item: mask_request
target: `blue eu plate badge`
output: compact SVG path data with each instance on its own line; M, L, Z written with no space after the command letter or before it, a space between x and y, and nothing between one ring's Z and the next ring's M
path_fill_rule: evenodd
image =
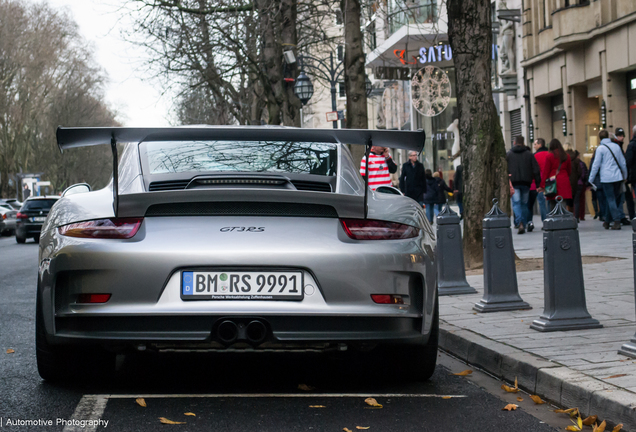
M182 279L182 291L183 295L193 295L193 272L183 272Z

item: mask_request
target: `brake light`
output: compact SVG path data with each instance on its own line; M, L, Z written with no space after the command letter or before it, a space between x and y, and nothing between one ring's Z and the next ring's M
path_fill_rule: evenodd
M112 294L79 294L77 298L77 303L105 303L110 299L111 295Z
M408 225L385 221L361 219L340 219L340 220L345 231L350 238L358 240L376 240L405 239L419 236L419 229Z
M62 235L71 237L84 238L113 239L128 239L133 237L138 231L144 218L111 218L109 219L103 219L74 223L62 226L58 228L58 232Z
M19 212L18 212L16 216L17 219L28 219L29 216L23 213Z
M2 217L3 220L6 220L7 219L7 215L5 214L3 214Z
M401 295L379 295L375 294L377 295L371 295L372 300L376 303L381 304L404 304L404 301Z

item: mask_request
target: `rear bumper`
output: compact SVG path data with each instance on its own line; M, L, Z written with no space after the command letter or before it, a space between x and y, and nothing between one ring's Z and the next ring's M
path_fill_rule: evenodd
M382 342L401 343L425 343L429 337L421 332L422 318L370 317L358 317L264 316L239 317L225 316L147 316L145 317L70 317L56 318L56 335L49 337L49 343L62 344L107 343L114 345L128 345L162 343L180 344L190 346L196 342L204 343L217 341L215 330L220 322L232 320L238 323L246 323L256 319L264 323L268 328L266 342L275 343L313 343L317 342L336 343L378 343Z
M18 223L16 226L16 231L20 236L25 237L29 237L33 236L40 235L43 223Z

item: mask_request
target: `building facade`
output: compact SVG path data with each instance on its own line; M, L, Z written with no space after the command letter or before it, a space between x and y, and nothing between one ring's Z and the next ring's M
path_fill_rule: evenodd
M631 134L632 127L636 124L636 0L524 0L523 21L523 67L525 72L526 90L529 97L529 112L534 130L534 136L546 139L558 138L563 144L577 150L588 159L598 144L598 130L605 127L612 133L616 127L622 127Z

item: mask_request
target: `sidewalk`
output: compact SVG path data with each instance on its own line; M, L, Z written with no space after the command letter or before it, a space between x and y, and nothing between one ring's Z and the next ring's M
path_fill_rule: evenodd
M479 294L440 297L441 336L440 347L462 359L481 367L494 375L512 382L518 377L520 387L566 408L578 407L584 415L596 415L613 423L624 423L624 430L636 432L636 360L618 354L618 349L636 333L634 298L634 272L632 260L632 230L628 225L620 231L603 230L601 222L589 219L579 225L582 254L617 257L625 259L583 266L588 312L603 325L602 329L541 333L528 327L543 312L543 270L517 273L519 289L522 298L532 306L533 310L490 313L478 313L472 310L473 305L482 298L483 290L483 275L469 276L467 281L478 290ZM536 231L522 235L512 234L516 252L520 258L543 258L541 220L535 216Z

